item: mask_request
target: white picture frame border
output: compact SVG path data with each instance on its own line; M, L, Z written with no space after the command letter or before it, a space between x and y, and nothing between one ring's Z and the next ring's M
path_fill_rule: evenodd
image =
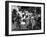
M8 28L9 26L8 31L9 29L8 33L9 32L8 34L10 35L21 34L26 34L31 33L29 34L33 34L37 33L35 34L39 33L43 33L45 31L44 28L45 27L44 24L44 17L45 19L44 14L44 9L45 11L44 6L43 4L38 4L40 3L36 4L38 3L33 4L33 1L31 4L31 1L29 5L29 3L21 3L23 2L19 3L18 2L14 1L16 2L12 1L14 2L10 1L10 4L9 1L7 1L9 4L9 9L8 7L9 15L9 22L8 20L9 23ZM10 17L12 17L11 13L12 15L11 11L12 13L11 8L12 4L13 5L19 6L17 5L22 6L32 6L37 7L41 7L41 30L34 30L22 31L12 31L11 25L12 27L11 22L12 18Z

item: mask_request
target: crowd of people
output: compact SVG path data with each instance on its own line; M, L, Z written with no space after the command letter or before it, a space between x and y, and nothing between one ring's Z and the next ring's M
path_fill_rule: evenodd
M15 6L15 7L12 12L12 30L37 30L41 29L41 12L40 7L32 7L20 6Z

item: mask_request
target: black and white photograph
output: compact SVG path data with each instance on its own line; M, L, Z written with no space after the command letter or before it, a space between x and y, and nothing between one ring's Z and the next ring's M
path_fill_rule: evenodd
M8 23L10 23L6 26L8 26L7 29L9 31L5 31L8 32L8 36L9 35L22 34L33 34L37 33L35 34L39 33L37 34L44 33L44 17L45 19L44 14L44 3L35 3L31 2L33 3L29 2L31 3L27 2L18 2L12 1L14 2L10 2L6 3L7 7L5 8L8 8L6 12L8 11L8 15L7 13L8 19Z
M21 30L40 30L41 28L41 7L37 7L25 6L17 6L13 5L12 8L13 8L12 11L12 15L11 13L12 17L12 31Z

